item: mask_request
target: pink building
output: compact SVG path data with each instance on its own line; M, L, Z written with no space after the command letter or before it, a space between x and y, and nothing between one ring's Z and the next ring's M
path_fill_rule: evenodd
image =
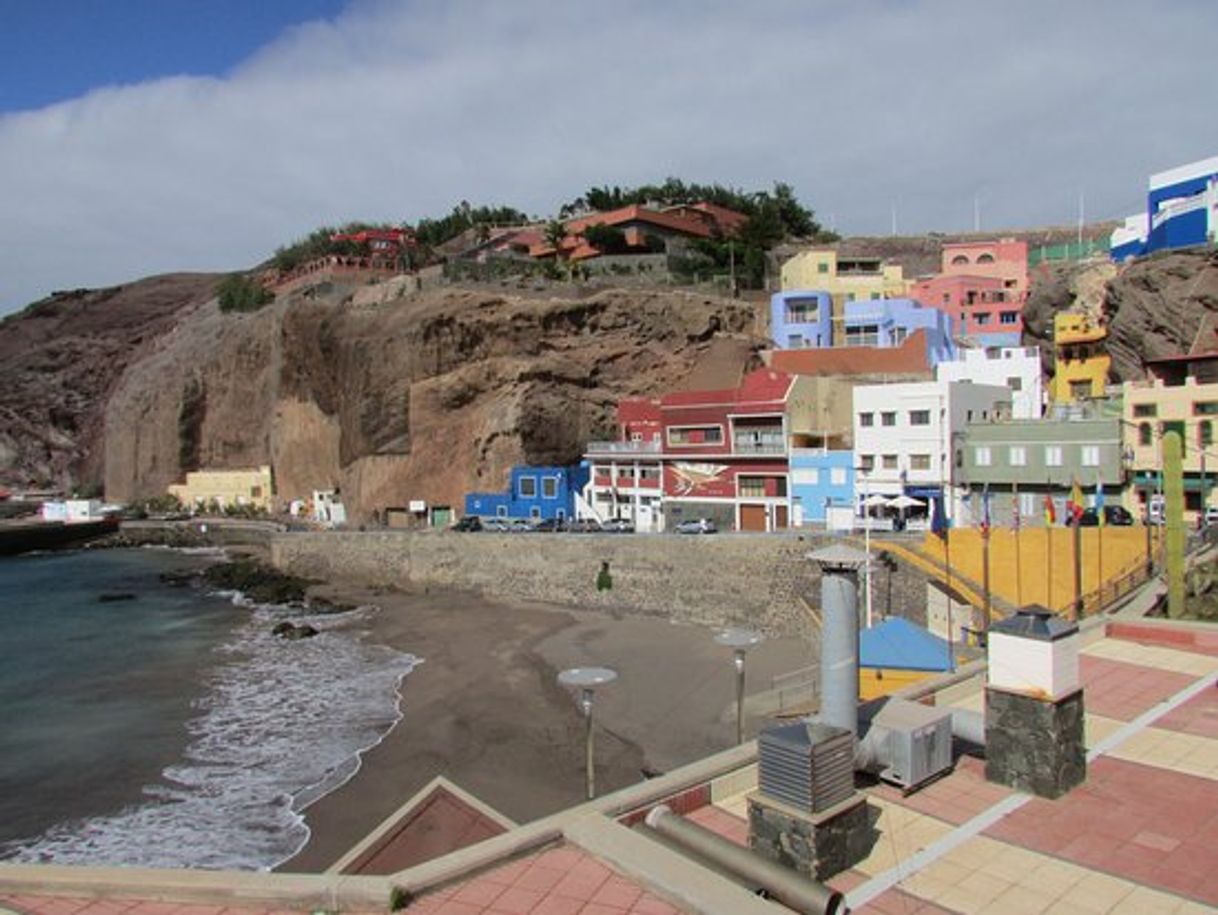
M952 317L958 335L970 337L994 344L1018 343L1023 331L1022 308L1028 293L1027 245L1025 241L1008 239L946 243L942 250L941 274L919 279L911 289L911 296L924 304L946 312Z

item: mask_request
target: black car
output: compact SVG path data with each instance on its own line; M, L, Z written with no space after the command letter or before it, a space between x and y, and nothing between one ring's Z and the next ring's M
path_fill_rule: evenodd
M1111 526L1132 526L1133 518L1130 512L1121 505L1106 505L1103 507L1104 513L1104 524ZM1095 506L1084 510L1079 520L1079 526L1098 526L1098 514Z
M477 532L483 530L483 525L480 518L475 515L469 515L462 518L452 526L452 530L462 532Z

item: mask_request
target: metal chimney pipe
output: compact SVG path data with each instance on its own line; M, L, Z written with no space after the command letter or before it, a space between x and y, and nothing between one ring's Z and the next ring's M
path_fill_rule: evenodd
M821 590L822 623L821 692L821 706L818 719L824 723L846 729L857 737L859 696L858 669L858 569L842 566L826 565L822 567Z
M843 894L793 870L762 858L745 848L675 814L665 805L658 805L649 812L645 820L647 826L679 845L699 855L737 877L767 892L770 897L798 912L828 915L845 911Z

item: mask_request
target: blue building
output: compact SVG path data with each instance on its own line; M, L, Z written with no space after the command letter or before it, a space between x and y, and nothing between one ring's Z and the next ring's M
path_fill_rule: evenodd
M956 346L952 336L952 322L949 314L908 298L854 300L845 302L840 316L833 316L830 293L818 290L790 290L771 295L771 335L778 349L788 350L862 346L881 348L897 347L918 330L926 331L928 369L956 357Z
M796 526L812 523L825 523L828 509L834 506L843 507L853 515L854 452L846 450L796 449L790 450L790 466L791 492L796 509L794 521Z
M508 491L500 493L468 493L465 498L465 514L486 517L541 519L574 517L574 495L587 484L589 479L589 467L585 461L570 467L549 466L535 467L521 465L512 469Z
M1124 225L1113 232L1110 241L1110 255L1116 261L1159 251L1214 243L1218 234L1218 157L1212 157L1155 174L1150 177L1146 213L1128 217Z

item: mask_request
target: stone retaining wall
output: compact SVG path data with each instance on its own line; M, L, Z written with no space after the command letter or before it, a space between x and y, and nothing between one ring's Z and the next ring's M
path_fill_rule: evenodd
M761 536L563 535L380 531L368 532L282 533L271 536L271 559L278 568L294 574L323 578L355 578L382 585L445 586L471 589L493 597L541 601L613 613L653 615L710 625L747 625L771 634L810 635L816 628L808 608L820 606L819 572L804 555L825 544L824 539L806 536ZM608 562L613 587L598 591L597 582L602 562ZM907 616L906 593L917 590L898 586L901 598L893 613Z

